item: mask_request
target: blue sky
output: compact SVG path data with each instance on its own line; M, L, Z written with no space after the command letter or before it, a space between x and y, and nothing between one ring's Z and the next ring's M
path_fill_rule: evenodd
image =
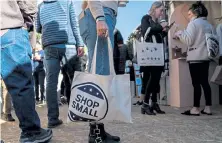
M127 6L123 8L119 8L118 12L117 23L116 28L118 28L122 34L124 38L124 41L126 41L131 32L139 25L141 20L142 16L146 14L150 8L152 1L141 1L138 0L134 1L130 1L127 5ZM75 6L77 14L79 14L81 11L81 0L80 1L76 1L76 6ZM38 0L38 3L42 1L43 0Z
M142 16L146 14L150 8L152 3L152 1L130 1L127 5L127 6L123 8L119 8L118 12L117 23L116 28L118 28L122 34L124 38L124 41L126 41L131 32L140 24Z

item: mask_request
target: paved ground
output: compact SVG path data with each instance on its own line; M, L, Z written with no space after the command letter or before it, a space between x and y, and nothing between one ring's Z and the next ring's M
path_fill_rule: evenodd
M165 115L149 116L140 114L140 107L132 107L133 124L116 123L106 123L106 129L111 133L116 135L120 135L123 143L222 143L222 106L214 107L214 116L187 117L180 115L180 112L184 110L165 106L166 107L161 107L168 113ZM65 124L58 128L54 129L54 136L51 143L87 143L87 137L89 128L87 123L68 123L70 124ZM5 123L1 122L1 131L2 139L7 143L17 143L18 141L20 131L18 127L18 122L12 123ZM47 121L46 114L46 107L37 107L38 112L41 118L43 128L46 127ZM61 120L66 121L67 108L66 104L60 108Z

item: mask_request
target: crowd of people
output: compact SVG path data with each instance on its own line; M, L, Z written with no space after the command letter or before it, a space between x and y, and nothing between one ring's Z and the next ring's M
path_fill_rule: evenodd
M57 89L58 87L60 70L63 76L61 87L61 94L65 96L68 104L70 100L72 79L73 79L75 71L86 71L90 72L93 59L94 52L97 52L96 63L96 74L103 75L109 75L109 63L108 46L106 41L109 36L113 48L114 66L116 74L125 74L125 69L126 61L136 63L135 56L133 53L133 48L125 43L120 31L115 28L118 12L118 7L125 7L129 1L124 0L117 1L113 0L109 1L98 1L84 0L82 3L82 13L77 17L75 10L75 5L73 0L66 1L62 0L45 0L38 6L38 10L35 2L26 0L22 1L13 0L11 1L2 1L0 5L3 5L1 13L2 18L1 29L1 78L3 101L3 116L6 121L15 121L11 114L12 104L18 119L21 130L20 143L29 143L48 142L52 137L53 133L51 129L59 126L64 123L59 117L59 105ZM190 22L185 30L176 32L174 38L179 40L188 46L187 59L194 89L194 107L190 110L186 111L181 114L197 116L201 114L212 115L211 106L211 90L208 80L209 60L207 56L207 51L205 39L205 33L212 32L213 27L207 20L208 12L204 5L198 2L192 5L188 12ZM142 75L142 83L141 100L135 104L142 105L140 113L149 115L164 114L166 113L161 109L157 101L157 96L160 91L160 81L161 75L164 70L164 66L143 66L139 68ZM156 1L152 5L148 13L141 18L141 25L138 30L141 38L145 36L144 42L154 42L151 36L155 36L157 43L164 43L164 39L169 30L168 22L162 20L164 13L164 6L162 2ZM90 123L89 143L104 142L120 142L120 137L111 135L105 131L103 123L97 122ZM38 114L35 109L35 105L44 102L45 100L47 104L48 114L48 129L42 129ZM42 39L41 46L32 47L30 43L29 32L35 30L42 35ZM204 109L200 111L201 86L203 88L206 101L206 105ZM134 78L133 66L130 73L132 81ZM84 57L85 47L87 47L87 57ZM145 37L146 33L148 28L150 28L149 34ZM97 44L97 51L94 50ZM99 133L95 132L100 129ZM152 101L150 105L150 97Z

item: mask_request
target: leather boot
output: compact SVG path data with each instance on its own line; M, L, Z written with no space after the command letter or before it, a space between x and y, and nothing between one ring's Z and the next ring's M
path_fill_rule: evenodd
M143 114L152 115L156 115L153 111L151 107L149 106L150 105L144 102L143 103L143 104L141 108L141 113Z
M152 102L151 107L151 109L155 111L159 114L165 114L165 112L161 110L158 104L154 102Z
M102 123L90 123L90 128L89 139L89 143L118 143L120 140L120 138L116 136L113 136L106 132L104 128L104 124Z

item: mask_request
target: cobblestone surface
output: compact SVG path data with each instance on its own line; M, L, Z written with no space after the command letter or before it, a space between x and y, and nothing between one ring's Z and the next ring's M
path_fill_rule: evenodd
M214 116L207 116L203 115L199 117L191 117L183 116L179 113L184 110L171 107L161 107L168 113L165 115L149 116L140 114L140 107L132 107L133 124L128 124L115 122L109 123L105 123L106 127L106 130L112 134L121 136L122 143L222 143L222 106L214 107ZM88 134L89 128L88 123L79 123L66 123L61 126L53 130L54 135L51 143L87 143ZM18 127L18 123L17 121L14 123L7 123L1 122L1 135L3 140L7 143L17 143L19 137L20 131ZM40 116L43 128L47 126L47 114L45 106L41 106L36 108ZM65 105L60 108L60 118L65 122L66 122L67 106Z

